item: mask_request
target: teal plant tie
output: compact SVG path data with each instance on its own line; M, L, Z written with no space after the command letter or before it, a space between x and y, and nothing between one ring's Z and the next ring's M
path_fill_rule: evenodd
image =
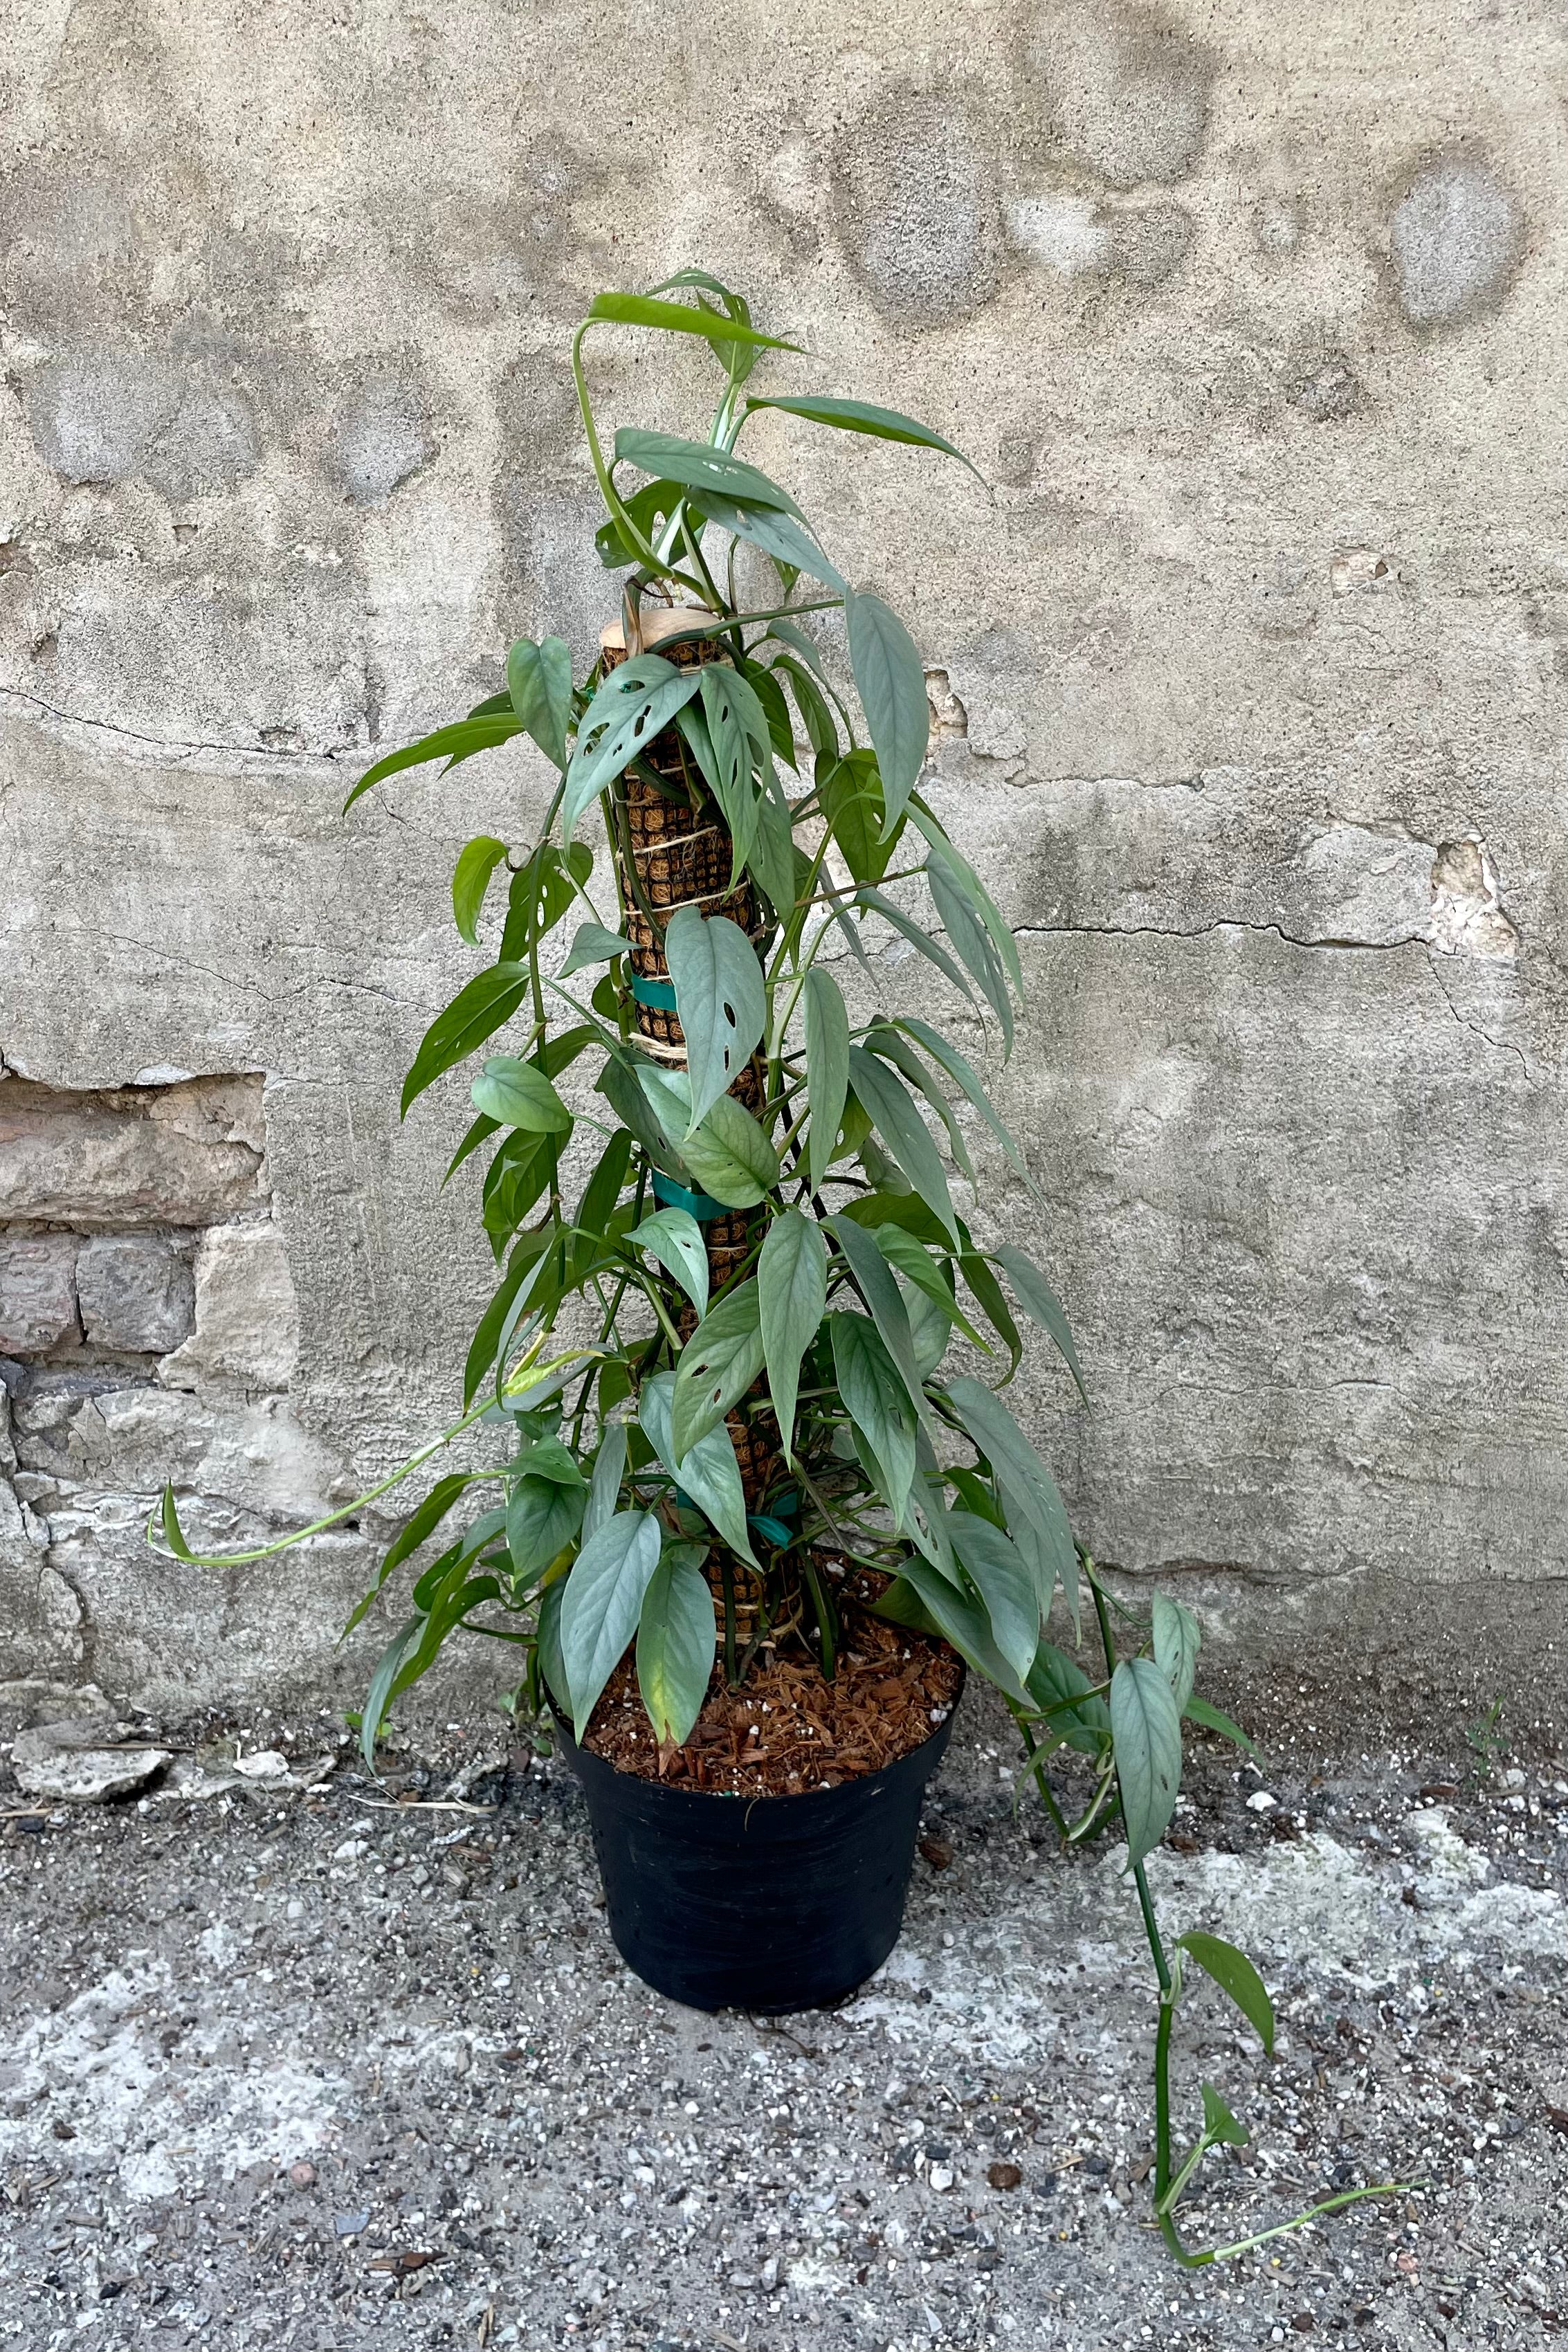
M650 1008L672 1011L678 1010L676 993L672 983L668 981L647 979L634 975L631 983L634 999L637 1003Z
M689 1191L655 1170L652 1180L654 1196L661 1206L678 1208L686 1212L699 1223L710 1223L731 1213L727 1206L704 1192Z

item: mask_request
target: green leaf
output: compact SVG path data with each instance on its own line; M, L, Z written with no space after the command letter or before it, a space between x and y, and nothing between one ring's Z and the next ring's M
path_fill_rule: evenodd
M801 347L712 311L643 295L608 290L597 294L587 316L591 320L642 326L702 336L715 345L741 343L794 352Z
M977 1587L986 1610L995 1644L1022 1682L1035 1662L1040 1633L1040 1610L1030 1574L1015 1546L1005 1533L987 1520L960 1509L948 1513L947 1527L953 1550Z
M764 1347L761 1331L759 1289L754 1277L726 1292L710 1309L684 1348L675 1369L671 1433L677 1472L692 1445L721 1423L763 1369Z
M928 1560L910 1556L901 1565L901 1575L940 1631L971 1668L1021 1706L1028 1706L1028 1693L1014 1668L998 1648L984 1608L974 1597L952 1584Z
M436 1019L423 1037L402 1092L401 1115L405 1117L414 1101L433 1081L470 1054L516 1013L531 987L527 964L504 961L476 975Z
M454 721L409 746L386 755L364 772L343 803L344 814L367 790L394 774L439 758L452 761L502 743L520 731L516 718L506 714Z
M741 673L752 688L763 709L770 742L774 757L793 769L796 766L795 744L786 700L773 670L743 656L740 664Z
M944 829L919 793L911 797L910 813L913 821L984 926L1021 1001L1024 995L1022 971L1016 940L973 866L952 845Z
M762 549L765 553L842 592L847 583L805 530L774 504L746 503L704 490L700 494L700 510L711 523Z
M1205 2118L1204 2137L1209 2144L1223 2144L1240 2147L1247 2144L1248 2135L1232 2114L1222 2098L1210 2084L1204 2082L1201 2085Z
M899 412L878 405L826 395L748 397L747 413L762 408L774 408L811 421L889 441L926 447L955 457L983 481L983 478L960 449L939 434Z
M932 1073L893 1025L879 1018L871 1024L865 1035L866 1046L891 1064L911 1087L919 1091L935 1110L946 1134L950 1157L973 1186L976 1180L965 1140L950 1100Z
M627 1179L632 1145L632 1137L623 1129L609 1138L581 1198L573 1221L580 1233L603 1240L610 1235L616 1205Z
M974 979L994 1012L1003 1031L1005 1049L1010 1053L1014 1033L1014 1018L1005 970L990 934L963 890L944 848L931 847L924 868L937 914L959 958Z
M537 1580L565 1547L574 1539L583 1522L587 1495L580 1480L574 1487L543 1476L522 1475L510 1480L505 1518L507 1543L514 1575L521 1587Z
M904 1382L912 1410L920 1420L928 1421L929 1412L908 1313L892 1272L872 1234L856 1221L834 1215L825 1222L842 1253L885 1347Z
M673 1276L692 1301L700 1318L706 1313L709 1289L709 1270L706 1248L700 1227L687 1211L671 1207L659 1210L645 1219L626 1235L628 1242L647 1251Z
M558 977L563 981L584 968L607 961L631 951L631 942L595 921L586 921L578 927Z
M548 1244L548 1237L542 1233L523 1235L513 1247L505 1273L476 1329L465 1366L463 1402L466 1411L495 1360L502 1330L520 1296L526 1297L525 1285L531 1282Z
M387 1710L394 1685L407 1652L422 1630L425 1620L416 1615L408 1619L384 1649L373 1674L362 1716L360 1747L365 1764L374 1773L375 1744Z
M700 688L701 670L679 670L657 655L643 655L613 669L596 692L578 728L575 748L567 772L560 815L563 837L569 841L577 823L597 794L639 756Z
M1275 2018L1272 2004L1258 1970L1244 1953L1225 1940L1203 1931L1186 1931L1175 1939L1178 1948L1185 1950L1229 1998L1258 2033L1267 2055L1272 2057L1274 2049Z
M706 1548L694 1544L668 1544L665 1548L644 1600L637 1640L637 1668L639 1690L657 1739L681 1747L689 1737L705 1699L717 1647L717 1623L712 1594L701 1569Z
M557 1435L543 1433L536 1436L523 1447L512 1466L517 1474L544 1478L556 1485L578 1490L586 1490L587 1483L574 1453Z
M1035 1486L1029 1505L1023 1505L1005 1480L998 1485L1006 1526L1035 1581L1042 1617L1049 1612L1057 1584L1060 1583L1077 1634L1079 1625L1079 1602L1077 1554L1067 1513L1054 1481Z
M770 1391L786 1458L794 1458L794 1429L801 1359L820 1326L826 1296L827 1254L819 1225L793 1207L773 1221L760 1255L756 1281L760 1305L760 1326Z
M790 682L812 751L817 760L835 761L838 758L838 737L835 720L822 692L811 674L786 655L775 659L774 669L784 673Z
M887 830L890 832L906 807L927 755L930 717L923 670L918 651L902 623L881 600L868 593L846 594L845 604L851 668L877 755L887 804Z
M757 807L756 836L749 856L749 869L782 921L789 918L796 895L800 855L794 847L792 810L779 780L770 762L763 775Z
M737 672L723 664L710 664L700 670L700 713L693 705L681 713L679 725L691 745L731 835L731 869L728 887L734 888L755 842L760 816L759 793L752 773L754 760L767 760L771 751L765 717L755 693Z
M1019 1146L997 1113L968 1058L930 1024L911 1015L896 1016L896 1025L913 1037L959 1087L990 1128L1015 1169L1037 1200L1043 1197L1029 1172Z
M1065 1311L1032 1260L1021 1250L1005 1244L988 1253L1005 1271L1015 1294L1026 1313L1050 1336L1068 1367L1084 1403L1089 1403L1089 1396Z
M735 1083L762 1037L766 1018L766 1000L763 971L755 949L737 925L721 915L705 919L694 905L682 905L672 915L665 934L666 953L685 1041L691 1094L689 1128L697 1128L711 1105Z
M811 1115L807 1139L810 1187L814 1194L820 1192L837 1145L847 1094L849 1033L847 1013L838 984L818 965L809 968L804 988L806 1073Z
M1157 1594L1152 1603L1152 1633L1155 1661L1171 1682L1179 1715L1184 1710L1192 1693L1202 1633L1196 1619L1184 1605Z
M538 643L521 637L509 649L507 669L509 694L518 719L558 771L567 766L566 734L572 717L572 656L564 640L552 636Z
M708 444L660 433L622 427L615 438L615 464L628 463L651 475L673 479L701 494L710 493L754 508L771 508L800 518L800 510L789 495L757 469Z
M425 1543L473 1480L474 1474L454 1474L438 1480L424 1501L418 1506L382 1559L374 1586L358 1601L344 1628L345 1636L362 1622L391 1574ZM172 1506L172 1494L164 1490ZM184 1556L183 1538L181 1551L175 1556Z
M987 1319L1008 1348L1010 1359L1008 1379L1016 1370L1022 1355L1022 1339L1000 1286L987 1261L976 1252L968 1249L959 1255L959 1267Z
M950 1382L947 1396L969 1437L992 1465L998 1485L1004 1485L1016 1503L1017 1515L1028 1518L1047 1545L1052 1542L1059 1528L1062 1507L1054 1479L1005 1404L982 1383L966 1375Z
M1226 1713L1194 1693L1189 1696L1183 1710L1184 1717L1227 1739L1261 1763L1260 1751L1235 1721Z
M604 1427L594 1465L582 1526L583 1539L587 1541L616 1515L627 1457L627 1433L624 1423L611 1423Z
M775 1150L758 1122L732 1096L722 1095L712 1103L701 1125L679 1143L680 1155L701 1188L729 1207L742 1208L757 1205L779 1180L779 1163Z
M1119 1663L1110 1680L1110 1707L1114 1751L1127 1839L1129 1867L1135 1866L1161 1842L1174 1809L1182 1764L1180 1718L1169 1680L1152 1660L1134 1657Z
M443 1187L473 1152L499 1130L500 1123L480 1114L469 1126L448 1163L442 1179Z
M879 883L886 873L903 827L901 819L884 838L885 803L880 775L873 754L862 751L847 753L819 777L817 786L822 811L854 879L862 886Z
M638 1399L638 1423L664 1466L735 1552L755 1569L758 1565L752 1549L740 1471L727 1426L721 1423L695 1444L678 1466L674 1457L672 1429L673 1373L666 1371L644 1381Z
M926 929L879 890L868 886L858 888L855 902L882 917L919 952L931 961L970 1003L974 1003L973 992L963 971L944 949Z
M1049 1728L1053 1736L1061 1737L1078 1751L1094 1758L1101 1753L1111 1721L1103 1699L1091 1695L1091 1685L1074 1661L1058 1647L1042 1639L1026 1681L1030 1698L1041 1714L1050 1718Z
M847 1411L869 1444L887 1478L886 1499L896 1517L901 1517L915 1475L917 1417L904 1379L870 1319L854 1311L839 1311L827 1316L837 1385Z
M892 1158L914 1189L942 1222L956 1246L959 1242L958 1223L937 1149L906 1087L880 1062L865 1049L852 1046L848 1050L849 1080L857 1097L869 1113Z
M956 1325L973 1344L988 1354L994 1352L959 1307L951 1281L931 1256L928 1247L904 1227L889 1221L871 1228L881 1254L891 1267L921 1292L952 1325Z
M460 937L469 945L478 947L477 924L489 880L496 866L507 856L506 843L490 836L479 836L468 843L459 856L454 871L452 896L455 923Z
M560 1632L562 1658L570 1689L574 1734L580 1743L604 1686L631 1642L637 1629L644 1597L660 1559L660 1523L647 1511L630 1511L612 1517L583 1548L568 1576L562 1605Z
M647 541L656 545L667 524L672 520L686 493L682 485L666 480L648 483L621 502L626 512ZM623 536L618 517L611 514L595 532L595 550L604 567L613 570L640 562L637 550Z
M503 1124L530 1132L561 1135L571 1131L573 1117L551 1082L535 1065L512 1056L497 1056L487 1060L480 1076L474 1081L470 1092L476 1109Z
M560 1616L565 1580L559 1578L543 1588L540 1600L536 1635L540 1672L561 1716L570 1716L570 1694L560 1650Z

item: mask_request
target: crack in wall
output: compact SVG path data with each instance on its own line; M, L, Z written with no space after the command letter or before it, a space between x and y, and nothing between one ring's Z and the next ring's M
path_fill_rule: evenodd
M215 743L186 739L164 739L101 718L64 709L18 687L0 687L0 703L15 701L30 706L32 709L66 725L100 732L167 753L215 754L231 758L295 761L308 760L337 761L356 754L355 745L341 742L315 751L299 748L268 745L264 741Z
M1392 940L1369 940L1332 936L1305 937L1289 932L1277 923L1260 923L1233 917L1190 929L1157 924L1072 923L1061 924L1019 924L1012 927L1016 937L1058 936L1155 937L1177 940L1197 940L1232 930L1273 937L1283 943L1305 950L1369 953L1400 952L1413 946L1426 950L1430 944L1424 933L1411 933Z

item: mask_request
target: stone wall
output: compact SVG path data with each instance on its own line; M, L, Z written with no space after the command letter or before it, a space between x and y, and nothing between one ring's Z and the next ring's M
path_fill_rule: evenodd
M156 1704L352 1686L361 1660L327 1643L367 1555L358 1529L254 1571L174 1571L142 1554L137 1530L165 1474L217 1529L254 1530L353 1490L452 1404L465 1327L487 1289L471 1183L438 1184L464 1102L455 1084L396 1121L397 1074L466 963L445 904L454 850L480 830L526 839L543 779L524 751L394 786L340 819L344 789L369 757L496 688L508 636L552 625L585 657L608 601L564 360L571 324L600 284L643 284L697 258L752 289L763 318L808 346L776 379L907 406L961 440L986 476L767 420L755 454L795 482L841 563L900 603L926 655L936 723L931 788L1018 927L1034 999L1001 1090L1033 1148L1047 1202L1038 1213L976 1145L994 1217L1037 1237L1078 1325L1097 1402L1084 1414L1042 1362L1029 1402L1096 1552L1198 1594L1247 1669L1343 1692L1359 1654L1365 1705L1450 1710L1503 1691L1517 1720L1561 1718L1565 1580L1563 721L1568 684L1568 539L1563 524L1565 25L1556 6L1080 1L667 11L464 7L221 10L189 0L24 0L0 36L0 837L5 845L3 1273L17 1500L5 1506L5 1673L85 1674ZM704 362L617 337L592 362L608 416L685 424Z

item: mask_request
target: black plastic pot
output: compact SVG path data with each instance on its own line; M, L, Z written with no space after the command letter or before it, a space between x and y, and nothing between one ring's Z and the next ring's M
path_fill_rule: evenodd
M781 2013L826 2005L848 1996L885 1960L900 1934L924 1789L950 1741L952 1711L921 1746L877 1773L807 1794L755 1799L676 1789L616 1770L604 1759L577 1747L562 1725L562 1746L584 1789L614 1942L629 1967L657 1991L694 2009Z

